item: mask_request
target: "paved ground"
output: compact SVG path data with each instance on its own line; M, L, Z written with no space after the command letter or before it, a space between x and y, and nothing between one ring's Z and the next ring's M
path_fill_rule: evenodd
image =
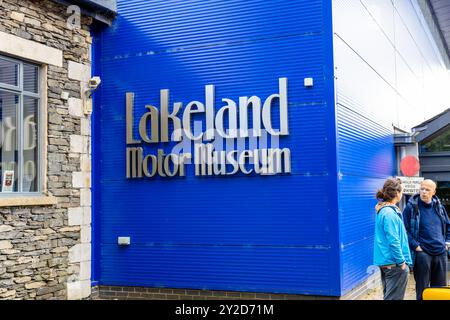
M363 296L358 299L359 300L381 300L383 299L382 288L381 286L374 289L370 290ZM403 300L416 300L415 295L415 282L414 277L412 273L410 273L409 276L408 283L405 295L405 299ZM450 271L449 271L447 275L448 282L449 284L450 276ZM448 270L450 270L450 261L449 262Z
M365 295L359 298L358 300L383 300L382 287L380 286L376 288L368 291ZM405 300L416 300L415 297L415 283L413 275L410 272L409 276L408 283L405 295Z

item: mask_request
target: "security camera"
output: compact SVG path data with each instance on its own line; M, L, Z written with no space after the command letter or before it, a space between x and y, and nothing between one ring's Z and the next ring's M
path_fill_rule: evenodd
M96 90L99 85L100 85L101 81L101 80L99 76L95 76L90 79L89 78L88 85L89 89L92 91Z
M85 88L85 93L87 98L90 99L92 95L92 92L96 90L100 84L101 82L101 80L99 76L95 76L88 80L87 84L87 88Z

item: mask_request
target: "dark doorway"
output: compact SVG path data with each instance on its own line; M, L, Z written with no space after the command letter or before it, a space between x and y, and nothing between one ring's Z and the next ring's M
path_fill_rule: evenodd
M449 180L444 182L437 182L437 189L436 194L441 201L442 204L444 205L447 212L450 216L450 184Z

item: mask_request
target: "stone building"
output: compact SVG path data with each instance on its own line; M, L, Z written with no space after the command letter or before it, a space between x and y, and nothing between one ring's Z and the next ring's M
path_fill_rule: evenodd
M106 25L110 22L115 10L113 1L0 0L0 98L1 138L0 155L2 186L0 194L0 299L80 299L89 297L91 293L91 157L90 149L91 127L90 109L91 103L87 83L91 76L91 43L90 28L97 23Z

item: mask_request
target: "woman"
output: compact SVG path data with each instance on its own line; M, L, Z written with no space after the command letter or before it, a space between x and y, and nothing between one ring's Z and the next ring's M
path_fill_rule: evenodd
M380 202L375 206L376 212L375 237L374 250L374 264L380 267L383 290L384 300L403 300L405 293L408 279L409 269L408 265L412 264L408 243L407 234L402 219L402 215L400 209L395 205L401 200L403 188L399 179L387 179L384 184L382 189L376 193L376 197Z

